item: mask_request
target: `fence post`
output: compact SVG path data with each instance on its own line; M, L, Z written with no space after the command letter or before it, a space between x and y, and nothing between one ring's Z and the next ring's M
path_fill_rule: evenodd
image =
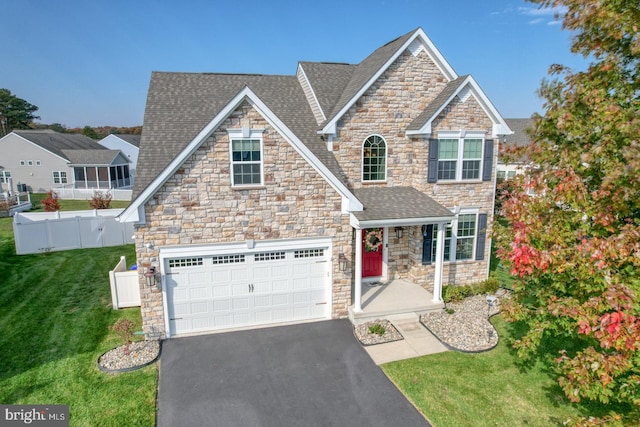
M117 289L116 282L116 278L114 270L110 270L109 273L109 278L111 291L112 301L112 305L114 310L119 310L118 301Z

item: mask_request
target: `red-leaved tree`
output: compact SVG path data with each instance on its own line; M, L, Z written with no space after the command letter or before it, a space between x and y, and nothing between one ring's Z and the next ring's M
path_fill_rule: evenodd
M512 299L504 311L508 319L525 322L528 332L514 344L520 356L528 357L545 352L544 340L553 339L567 344L556 357L560 386L571 401L591 400L612 405L618 410L603 418L589 417L572 421L577 425L640 425L640 235L640 9L636 0L529 0L544 7L560 7L565 11L563 26L573 32L572 51L591 59L587 70L577 72L558 65L551 68L552 79L543 83L540 93L546 99L544 116L536 116L531 134L533 143L521 152L531 160L531 168L505 191L501 209L509 224L497 228L498 256L508 264L517 278Z
M60 207L57 194L53 190L49 191L44 199L42 199L41 203L43 206L45 212L54 212L60 210Z

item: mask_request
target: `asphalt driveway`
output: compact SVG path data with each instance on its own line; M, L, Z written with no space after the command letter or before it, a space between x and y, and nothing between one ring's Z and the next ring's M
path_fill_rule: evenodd
M378 368L353 336L350 323L346 320L334 320L298 325L171 339L164 342L160 362L157 425L161 427L187 426L259 426L272 427L295 426L430 426L425 420Z

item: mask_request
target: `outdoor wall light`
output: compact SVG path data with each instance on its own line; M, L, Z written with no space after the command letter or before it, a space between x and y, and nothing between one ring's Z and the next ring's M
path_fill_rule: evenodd
M395 230L396 236L398 239L402 238L403 234L403 228L401 227L395 227Z
M158 273L155 266L151 266L146 269L144 275L147 281L147 283L149 287L156 286L157 284L157 277Z
M339 270L342 272L346 271L348 261L346 257L342 252L341 254L340 252L338 261L339 265Z

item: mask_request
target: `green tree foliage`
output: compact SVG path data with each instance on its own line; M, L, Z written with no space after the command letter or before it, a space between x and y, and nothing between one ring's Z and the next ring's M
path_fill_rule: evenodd
M601 420L590 418L574 421L575 425L640 425L640 231L640 68L640 9L636 0L529 0L544 7L564 7L563 27L573 32L572 51L592 60L587 69L579 72L557 65L550 68L551 79L543 82L540 92L545 99L545 115L535 117L531 146L522 149L535 166L503 194L502 212L508 220L508 226L496 228L500 259L511 264L513 274L518 277L512 300L505 310L508 318L528 324L528 333L514 344L522 358L546 354L545 339L563 336L566 347L556 358L560 385L571 401L592 400L628 408Z
M10 90L4 88L0 88L0 136L1 138L15 129L28 129L32 121L40 118L32 114L39 109L25 100L13 95Z
M95 130L91 127L89 126L85 126L82 131L82 135L83 135L95 140L95 139L99 139L99 137Z

